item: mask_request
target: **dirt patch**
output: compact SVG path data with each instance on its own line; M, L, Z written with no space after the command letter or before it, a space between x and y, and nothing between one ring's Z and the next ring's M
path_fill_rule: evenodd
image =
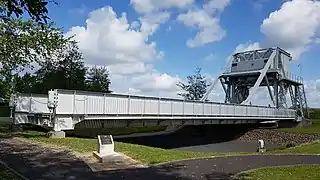
M239 138L239 140L247 142L257 142L258 139L262 139L268 144L274 144L282 146L295 146L300 144L313 142L320 139L320 134L316 134L316 133L313 134L284 132L270 129L257 129L255 130L249 131Z
M100 171L117 170L123 169L140 168L146 168L149 166L144 165L137 161L127 156L124 156L124 158L123 162L102 163L100 163L97 159L92 156L92 154L88 154L86 155L82 154L81 157L82 160L85 161L92 170L94 172Z
M42 152L48 152L49 151L57 153L67 153L71 155L70 158L76 158L80 159L84 162L90 167L93 172L100 171L117 170L122 169L141 168L148 167L140 162L135 160L130 157L123 155L124 156L124 160L123 162L119 162L101 163L95 158L94 158L92 153L82 153L74 152L70 151L67 147L63 147L55 145L38 142L31 141L26 139L17 137L12 137L14 138L6 139L1 140L4 141L9 141L5 143L9 143L13 146L22 147L30 147L30 145L35 146L40 146ZM24 153L35 153L35 151L39 152L39 148L35 147L31 148L25 149ZM40 154L45 155L45 153Z

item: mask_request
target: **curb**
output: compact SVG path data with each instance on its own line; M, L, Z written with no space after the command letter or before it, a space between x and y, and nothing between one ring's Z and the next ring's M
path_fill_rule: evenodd
M240 172L235 174L233 177L236 177L240 175L241 176L243 174L249 173L257 170L268 168L275 168L290 167L302 166L315 165L320 165L318 164L304 164L299 163L297 164L286 165L270 166L263 167L257 168L255 168L243 171Z
M190 158L186 159L176 160L160 163L151 165L148 167L156 167L164 165L170 165L176 163L181 163L186 161L201 160L209 159L224 158L239 157L239 158L243 157L254 156L320 156L320 154L289 154L291 153L283 154L270 154L264 153L266 154L248 154L230 155L224 155L201 157Z
M8 166L7 164L0 160L0 164L7 169L17 176L23 180L30 180L24 176L13 169Z

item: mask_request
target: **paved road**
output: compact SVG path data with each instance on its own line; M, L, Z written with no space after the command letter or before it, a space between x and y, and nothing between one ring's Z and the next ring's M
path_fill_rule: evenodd
M220 179L230 179L233 174L246 170L261 167L283 165L308 164L320 164L320 156L286 155L277 156L275 155L259 155L251 156L229 157L224 157L196 160L188 160L162 165L145 168L120 170L104 172L93 172L86 164L69 153L65 151L59 151L55 152L45 148L40 148L35 145L27 145L12 139L0 139L0 159L20 173L32 180L54 180L58 179L61 180L65 179L90 180L98 179L109 180L121 180L125 179L132 180L163 180L180 179L184 180L205 179L209 180Z

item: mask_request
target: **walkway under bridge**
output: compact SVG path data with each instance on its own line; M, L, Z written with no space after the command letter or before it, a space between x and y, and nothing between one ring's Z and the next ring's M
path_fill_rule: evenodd
M71 130L75 128L92 128L142 126L169 125L178 125L223 124L246 124L259 123L267 121L273 121L288 120L297 121L296 110L260 106L240 105L236 105L213 102L195 101L188 101L177 99L119 94L111 94L55 89L46 95L32 94L18 94L15 98L15 106L13 116L15 124L30 123L41 125L47 125L53 127L55 131L67 130ZM50 107L54 107L51 112Z

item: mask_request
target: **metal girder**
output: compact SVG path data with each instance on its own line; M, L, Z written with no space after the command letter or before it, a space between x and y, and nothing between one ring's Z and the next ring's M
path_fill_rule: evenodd
M269 57L267 62L262 70L260 70L260 74L257 80L252 89L252 91L249 95L246 100L241 103L242 104L246 104L250 101L257 91L264 77L265 77L268 70L271 65L272 65L274 57L275 57L277 52L275 51L269 56L271 57Z
M268 91L271 99L274 105L275 106L276 106L272 92L270 87L270 83L269 83L267 75L265 75L265 80L267 84Z
M219 79L220 79L219 75L213 82L207 90L203 97L202 96L201 101L206 101L209 95L212 91L216 85ZM220 74L226 71L231 64L232 60L231 58L229 61L228 60L225 66L222 70Z
M278 47L275 47L235 53L232 57L231 63L228 71L226 71L219 76L220 81L225 93L225 103L240 104L251 104L252 99L260 87L266 86L268 90L269 96L273 104L277 108L288 108L287 99L288 92L290 96L292 105L295 110L301 111L300 115L304 116L308 110L306 98L302 81L297 79L290 73L288 64L292 59L291 54ZM207 92L205 98L212 91L213 87L211 87ZM297 87L297 90L293 91L293 87ZM215 84L217 80L215 80Z

